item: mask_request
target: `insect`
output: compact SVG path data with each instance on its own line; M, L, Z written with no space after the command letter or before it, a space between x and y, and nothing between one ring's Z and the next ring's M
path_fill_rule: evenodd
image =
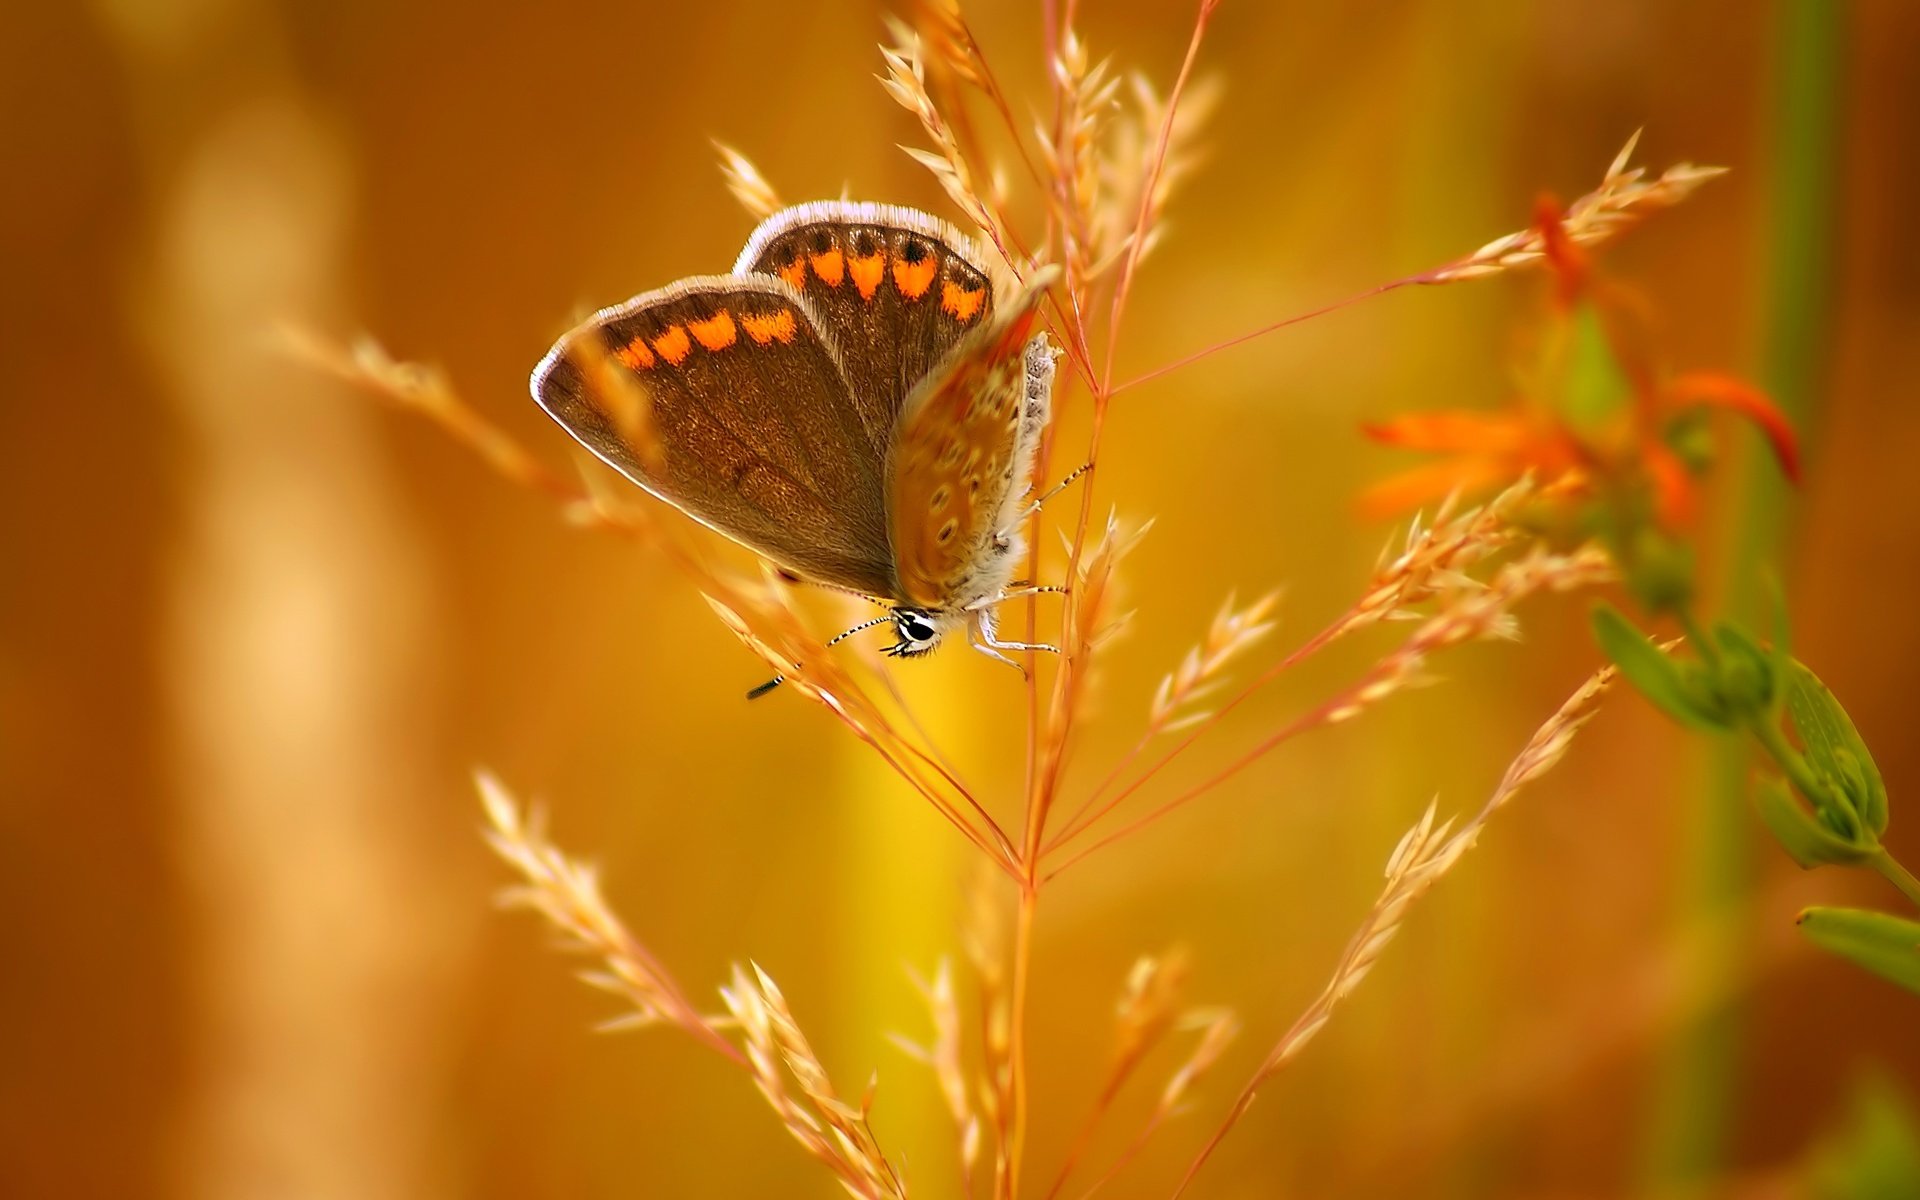
M928 654L961 628L978 651L1018 666L1004 651L1056 649L997 637L993 606L1011 597L1060 589L1011 586L1025 550L1020 532L1035 452L1049 417L1056 353L1036 324L1041 278L1023 286L960 231L925 213L888 205L823 201L776 212L753 232L730 275L688 278L599 312L561 338L531 375L532 396L577 441L645 490L800 577L882 602L889 611L840 636L891 621L896 638L886 653L906 658ZM650 401L655 453L643 455L629 442L585 368L597 360L626 372Z

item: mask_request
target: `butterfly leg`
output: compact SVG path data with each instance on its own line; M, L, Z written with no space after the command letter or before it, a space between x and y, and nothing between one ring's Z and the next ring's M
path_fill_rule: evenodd
M1049 644L1014 641L1003 641L998 638L994 618L990 610L982 608L974 611L968 626L969 643L979 652L989 657L1016 667L1026 674L1025 667L1017 661L1007 656L1003 651L1038 651L1059 654L1058 648Z
M988 652L999 650L1032 651L1059 654L1060 650L1057 646L1045 643L1031 643L1015 641L1001 641L996 640L977 643L975 647ZM989 656L999 657L996 653Z
M1035 586L1022 584L1008 588L996 594L974 602L966 606L965 611L972 612L981 611L1007 601L1039 594L1068 594L1070 589L1062 585L1043 585Z

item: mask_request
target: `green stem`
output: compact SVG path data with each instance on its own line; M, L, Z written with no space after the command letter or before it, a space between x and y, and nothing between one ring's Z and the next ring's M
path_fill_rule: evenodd
M1778 725L1763 717L1750 722L1749 728L1755 739L1779 767L1793 786L1809 803L1817 808L1827 794L1827 789L1811 771L1804 756L1793 748Z
M1920 879L1896 860L1882 847L1871 861L1873 867L1897 887L1916 907L1920 907Z
M1746 920L1752 904L1754 832L1747 797L1751 751L1743 739L1723 739L1710 750L1682 848L1685 876L1676 919L1684 926L1727 931L1702 945L1679 988L1698 1014L1658 1050L1644 1136L1641 1193L1664 1196L1695 1194L1724 1169L1731 1124L1741 1097L1742 1033L1738 1007L1714 1002L1726 980L1741 973ZM1766 185L1768 277L1758 318L1765 355L1762 383L1806 438L1812 427L1829 341L1832 237L1846 7L1827 0L1775 0L1774 9L1774 104L1759 138L1772 152ZM1736 621L1759 620L1750 583L1760 565L1779 561L1787 539L1786 489L1748 453L1742 482L1731 490L1728 520L1722 528L1728 553L1716 583L1725 598L1712 606Z
M1687 606L1679 609L1676 614L1689 643L1702 660L1718 675L1721 667L1718 647L1699 625L1691 607Z

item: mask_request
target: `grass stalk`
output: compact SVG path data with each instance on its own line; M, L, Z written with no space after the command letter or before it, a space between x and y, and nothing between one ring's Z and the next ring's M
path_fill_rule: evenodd
M1777 90L1767 141L1773 146L1767 255L1771 270L1760 319L1765 349L1763 377L1768 393L1809 442L1817 410L1816 397L1828 344L1827 321L1843 44L1841 11L1824 0L1780 0L1776 6ZM1660 1051L1644 1138L1644 1182L1653 1194L1686 1195L1700 1187L1722 1163L1739 1088L1740 1027L1733 1009L1707 1008ZM1678 920L1684 925L1727 930L1692 963L1694 985L1703 988L1742 971L1738 913L1753 904L1755 830L1748 802L1751 750L1744 738L1710 744L1700 766L1700 802L1688 806L1694 824L1683 835L1684 888ZM1758 611L1757 575L1788 549L1787 486L1758 455L1746 454L1727 502L1723 544L1729 547L1716 590L1725 598L1719 610L1750 625L1771 627L1771 615Z

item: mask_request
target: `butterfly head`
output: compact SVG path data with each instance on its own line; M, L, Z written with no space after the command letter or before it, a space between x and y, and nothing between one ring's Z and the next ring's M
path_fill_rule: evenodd
M906 607L897 607L891 613L898 640L884 652L895 657L915 657L928 654L938 647L948 625L952 623L943 610Z

